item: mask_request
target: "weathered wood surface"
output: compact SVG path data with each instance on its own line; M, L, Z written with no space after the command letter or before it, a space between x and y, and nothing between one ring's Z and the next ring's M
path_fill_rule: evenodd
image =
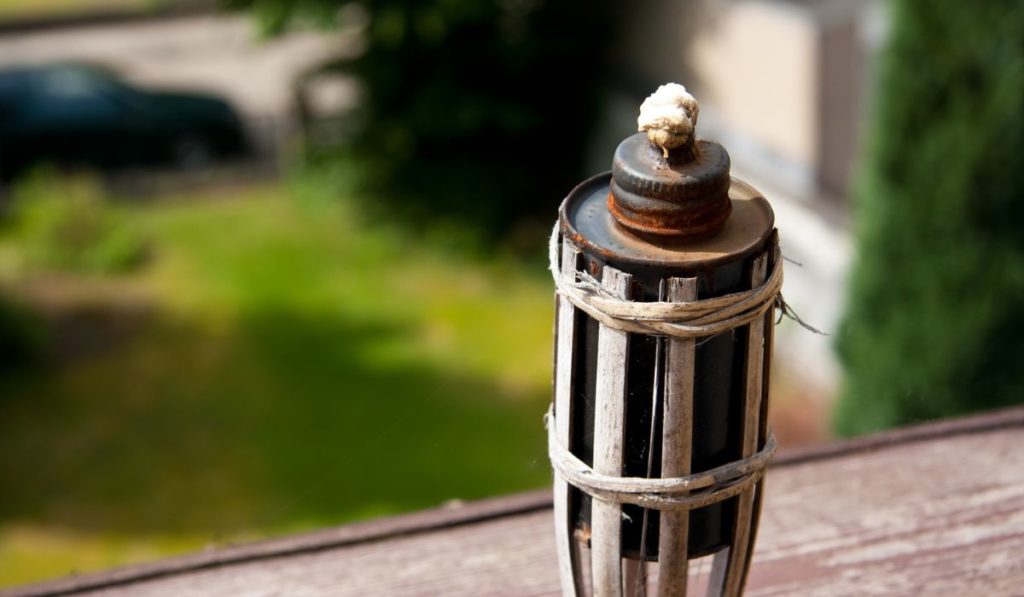
M735 525L729 547L715 556L711 575L709 595L722 595L726 597L734 597L740 594L745 578L752 522L755 504L755 490L741 493L736 499L736 511ZM762 389L764 362L764 337L765 319L759 318L748 324L747 362L745 378L746 389L745 394L741 453L743 458L750 458L759 448L761 403L763 398ZM763 254L754 260L750 279L751 289L763 285L767 277L768 254Z
M594 471L600 475L622 476L625 447L625 400L628 354L628 333L601 324L599 331L596 380L593 461ZM622 510L620 505L593 499L592 504L591 527L591 571L595 594L603 596L622 595L621 540ZM630 289L632 277L606 265L603 269L602 285L614 296L621 299L632 299Z
M747 595L1024 595L1024 408L969 419L922 426L782 456L770 472L758 544L747 589ZM342 527L325 531L0 592L5 595L89 594L96 595L555 595L560 591L548 490ZM707 574L706 567L690 566L693 574Z
M682 477L691 474L695 351L695 340L691 338L671 338L667 340L665 395L663 409L663 431L661 477ZM659 576L661 580L658 584L658 597L685 597L687 593L689 512L665 511L660 514L659 531L659 568L663 562L667 570ZM670 278L668 282L668 299L673 302L693 301L698 298L698 278Z
M554 391L554 421L547 423L556 425L556 438L562 446L569 446L572 432L572 401L573 383L572 368L574 360L576 333L576 309L568 298L558 295L558 300ZM578 563L573 547L570 486L556 473L553 480L553 512L555 523L555 538L563 597L575 597L582 593L579 575L574 573ZM568 240L563 240L561 255L561 273L571 280L575 279L580 260L580 251Z

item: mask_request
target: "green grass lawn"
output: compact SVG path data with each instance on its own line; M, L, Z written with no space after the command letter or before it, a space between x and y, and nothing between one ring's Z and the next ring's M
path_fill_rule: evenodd
M31 298L41 285L64 306L88 294L92 317L117 322L127 304L144 306L131 332L22 372L0 385L0 585L83 571L195 549L431 506L452 498L475 498L543 485L549 480L542 419L549 396L552 293L542 265L528 266L508 257L465 257L415 230L366 218L351 202L329 197L315 186L275 185L219 191L216 197L189 197L118 208L122 224L138 231L151 245L151 258L138 272L112 277L42 273L21 263L20 245L9 236L0 245L0 273L6 286Z

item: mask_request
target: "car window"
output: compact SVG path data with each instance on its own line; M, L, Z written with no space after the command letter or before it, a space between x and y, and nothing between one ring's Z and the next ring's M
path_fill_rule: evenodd
M68 99L77 98L93 98L103 93L103 83L85 71L69 69L62 69L46 73L42 76L41 89L45 94Z
M0 99L5 98L13 98L23 91L25 84L25 77L18 73L4 73L0 75Z

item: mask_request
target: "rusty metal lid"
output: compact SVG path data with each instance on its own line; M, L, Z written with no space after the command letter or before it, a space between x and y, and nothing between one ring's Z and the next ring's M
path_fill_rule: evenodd
M730 177L730 162L728 153L720 144L711 141L699 140L677 150L664 152L643 133L637 133L627 138L617 147L612 164L611 192L608 201L608 210L622 226L641 234L672 237L697 237L717 233L722 227L732 211L729 197Z
M585 249L609 259L658 266L707 267L759 249L774 228L774 215L768 203L753 187L731 177L729 154L720 144L695 138L699 106L695 98L681 85L671 83L662 86L643 102L637 122L640 131L621 142L615 151L611 172L590 179L574 188L560 209L562 231Z
M694 237L651 236L638 233L621 225L608 209L613 173L607 172L586 180L570 192L560 208L560 220L563 233L588 252L609 260L663 267L678 267L683 269L712 267L761 249L774 228L774 214L767 200L752 186L738 179L731 178L727 193L731 213L716 234Z

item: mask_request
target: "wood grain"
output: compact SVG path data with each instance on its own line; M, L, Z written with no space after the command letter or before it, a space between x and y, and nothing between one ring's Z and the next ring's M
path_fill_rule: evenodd
M595 406L593 470L600 474L622 476L624 453L625 388L628 353L628 334L601 324L598 336ZM592 579L595 596L602 597L622 595L623 581L621 563L621 536L622 514L620 505L594 499L592 503L591 527ZM605 265L602 275L602 284L613 295L622 299L632 299L630 288L632 276Z
M776 310L774 306L764 314L763 333L764 337L762 385L762 394L760 408L758 442L759 448L764 446L768 440L770 395L772 369L771 364L774 353L774 334ZM766 480L763 476L757 483L755 489L750 535L745 556L751 562L757 540L765 489ZM766 251L768 257L768 271L774 274L776 268L783 268L781 253L778 246L778 233L776 229L771 235ZM740 584L740 593L744 593L749 573L749 568L747 568Z
M693 338L671 338L667 340L666 369L663 414L663 431L661 477L681 477L689 475L691 471L693 426L693 408L695 343ZM685 597L687 592L689 512L664 511L660 513L659 534L658 597ZM668 282L668 300L673 302L692 301L697 299L697 278L670 278Z
M556 436L559 443L565 447L570 446L572 413L571 406L573 388L572 379L575 345L576 309L567 298L560 296L558 300L556 343L555 383L554 394ZM582 594L578 563L573 544L572 521L570 517L570 487L556 472L553 487L553 508L555 521L555 537L562 591L564 597L573 597ZM566 239L562 245L561 260L561 273L571 280L575 278L580 258L579 249Z
M715 557L710 588L711 594L733 597L739 596L747 565L748 545L752 532L751 527L755 494L755 488L736 497L736 515L732 538L728 549ZM741 456L746 459L757 451L761 425L760 421L764 365L764 318L759 318L748 324L743 423L743 432L741 446ZM761 255L754 260L749 280L751 287L755 288L763 284L767 276L768 253Z
M761 529L746 594L751 596L958 595L1015 596L1024 583L1024 449L1024 407L964 419L945 421L782 454L770 470ZM554 545L549 539L552 520L550 490L463 504L113 570L0 591L6 597L52 595L137 595L141 596L262 595L558 595L560 590ZM697 566L691 566L691 585L696 583ZM883 482L866 483L869 477Z

